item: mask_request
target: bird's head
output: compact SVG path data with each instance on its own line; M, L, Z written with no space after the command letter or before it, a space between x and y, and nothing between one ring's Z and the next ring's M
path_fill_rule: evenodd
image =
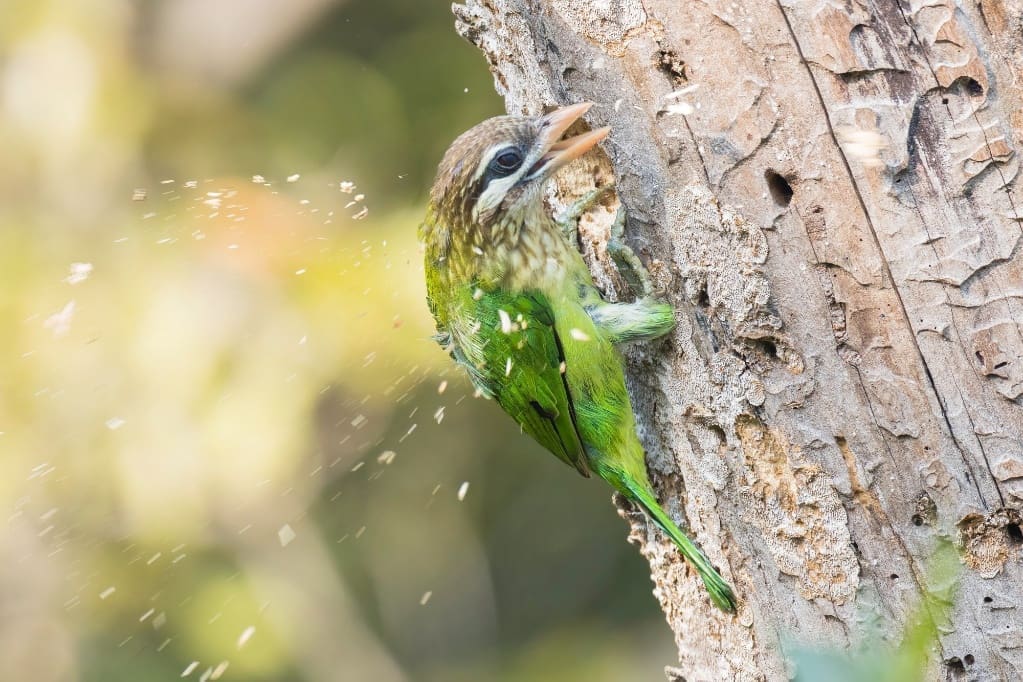
M431 191L431 204L436 216L453 230L470 229L477 231L476 238L491 239L493 230L507 220L524 221L535 212L542 210L542 187L560 168L583 154L608 135L610 128L602 128L564 139L565 131L590 108L593 103L581 103L564 107L540 117L500 116L483 121L458 137L444 155Z

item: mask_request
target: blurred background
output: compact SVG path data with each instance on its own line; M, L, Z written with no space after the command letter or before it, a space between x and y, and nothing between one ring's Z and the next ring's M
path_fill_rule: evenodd
M0 554L0 680L608 680L659 679L676 656L642 559L630 545L604 485L582 479L525 438L495 405L479 399L432 340L415 234L436 163L454 135L502 108L481 55L455 34L447 0L6 0L0 27L0 502L5 525Z

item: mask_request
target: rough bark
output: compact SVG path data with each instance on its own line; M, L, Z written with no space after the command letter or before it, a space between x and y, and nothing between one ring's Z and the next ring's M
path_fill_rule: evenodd
M738 617L715 612L680 557L637 518L633 525L679 648L679 674L688 680L785 679L793 670L782 648L790 639L814 646L853 647L872 631L896 644L933 578L926 567L939 537L956 542L963 562L948 626L941 631L931 678L991 680L1023 678L1023 538L1019 527L1023 505L1023 210L1016 150L1023 137L1023 4L1018 0L954 3L950 0L742 3L711 0L471 0L455 7L458 30L484 51L510 112L537 114L552 105L592 99L588 122L614 129L602 155L561 180L554 203L613 178L630 215L627 236L677 310L678 328L670 340L628 352L632 394L658 488L670 512L683 519L742 597ZM617 280L600 255L612 206L587 223L584 242L599 280L614 297Z

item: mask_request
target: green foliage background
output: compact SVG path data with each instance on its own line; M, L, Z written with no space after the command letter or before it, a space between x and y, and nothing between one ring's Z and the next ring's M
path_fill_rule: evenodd
M576 476L521 435L495 406L478 399L430 338L415 231L436 163L455 134L502 109L481 56L454 33L447 0L308 0L284 2L170 0L11 0L0 25L0 402L0 504L8 521L0 551L0 680L104 680L229 679L256 680L658 680L675 655L641 557L630 547L604 487Z

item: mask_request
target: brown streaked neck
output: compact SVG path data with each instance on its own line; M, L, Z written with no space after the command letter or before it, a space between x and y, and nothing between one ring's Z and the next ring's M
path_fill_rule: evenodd
M579 256L564 237L559 226L544 209L542 202L532 202L522 211L513 211L501 214L487 225L472 224L461 229L444 227L443 218L424 227L424 241L435 259L443 258L453 279L478 282L485 287L500 287L515 291L535 289L551 293L559 288L565 272Z

